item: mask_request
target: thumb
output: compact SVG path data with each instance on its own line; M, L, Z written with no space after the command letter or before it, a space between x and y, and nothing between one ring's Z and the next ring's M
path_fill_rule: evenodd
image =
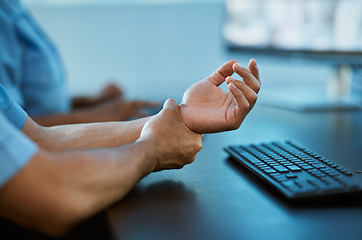
M163 109L161 110L169 109L174 111L178 111L178 104L176 100L171 98L170 98L166 100L163 106Z

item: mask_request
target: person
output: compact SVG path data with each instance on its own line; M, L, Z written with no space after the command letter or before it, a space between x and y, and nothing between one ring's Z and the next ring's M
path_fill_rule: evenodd
M0 63L0 68L4 69L0 78L0 82L7 90L9 95L21 105L33 118L38 123L44 126L49 126L74 123L99 122L106 121L120 121L147 116L147 110L158 109L160 103L137 100L135 101L127 101L123 96L123 92L116 84L110 84L106 86L98 93L94 95L71 98L67 90L64 69L61 59L55 47L30 14L21 4L19 0L0 0L0 46L2 46L0 53L2 61Z
M153 116L130 121L64 125L46 128L36 124L16 102L9 97L5 89L0 85L0 215L24 226L52 235L63 235L79 222L95 214L125 196L141 178L152 172L166 169L179 168L194 161L197 153L202 147L203 134L234 130L238 128L255 104L260 87L259 73L255 60L251 60L247 69L240 66L234 59L223 65L210 76L194 84L187 89L179 106L174 99L168 99L159 113ZM224 82L228 84L228 93L218 86ZM237 80L231 77L235 71L244 81Z

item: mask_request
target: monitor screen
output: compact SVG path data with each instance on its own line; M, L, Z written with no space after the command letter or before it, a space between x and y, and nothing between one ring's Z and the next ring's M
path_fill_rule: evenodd
M233 46L252 49L260 49L294 51L350 53L362 54L362 0L226 0L226 7L227 15L223 30L224 37L229 46Z

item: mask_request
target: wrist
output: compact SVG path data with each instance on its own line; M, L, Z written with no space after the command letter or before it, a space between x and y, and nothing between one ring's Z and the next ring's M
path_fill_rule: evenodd
M134 146L135 144L137 153L142 153L141 160L142 158L142 162L141 166L142 170L144 173L146 175L156 170L157 169L158 161L158 156L155 150L156 150L156 144L154 141L146 139L139 139L133 144Z
M181 103L179 106L179 117L183 126L192 132L196 133L198 132L194 131L190 123L186 123L183 119L183 112L185 107L186 107L184 103Z

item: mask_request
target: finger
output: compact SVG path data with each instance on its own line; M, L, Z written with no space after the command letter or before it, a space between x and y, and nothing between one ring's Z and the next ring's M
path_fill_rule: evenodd
M255 105L257 98L257 93L255 92L248 86L243 82L232 78L233 77L228 77L227 80L228 83L232 83L233 84L239 89L242 91L245 97L249 103L251 108Z
M257 63L255 59L251 59L248 66L250 71L255 78L260 82L258 83L261 83L259 74L259 70L257 66Z
M237 119L241 119L242 117L243 112L248 111L249 111L250 105L246 98L241 90L236 87L233 83L229 83L231 84L228 84L228 88L236 100L237 106L235 110L235 118Z
M214 72L209 78L209 80L217 86L221 85L224 81L225 81L226 77L230 76L234 73L233 66L236 62L235 60L231 60L225 63Z
M106 85L102 90L100 94L102 98L120 97L123 95L123 92L120 87L119 87L115 84L111 83L111 84Z
M193 131L188 128L186 124L182 121L179 112L179 106L176 100L170 98L165 101L162 111L167 110L171 110L175 113L177 114L178 121L190 132L194 133Z
M233 66L234 71L240 76L247 85L257 93L259 92L260 88L260 84L258 80L254 77L248 69L242 67L240 64L236 63Z
M172 110L176 111L174 110L178 111L178 105L176 100L171 98L167 99L164 103L163 108L163 110L169 109Z

